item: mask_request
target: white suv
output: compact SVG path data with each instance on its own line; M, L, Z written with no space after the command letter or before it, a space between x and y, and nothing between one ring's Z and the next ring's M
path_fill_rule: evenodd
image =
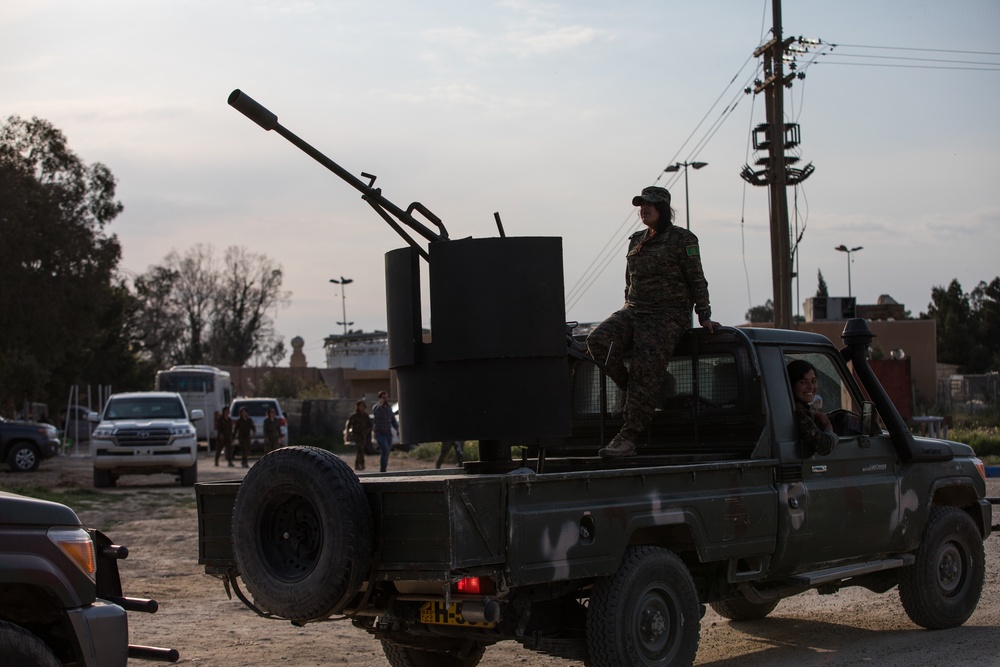
M121 474L141 474L178 473L182 486L193 486L197 479L197 434L192 422L204 418L203 410L193 409L189 415L179 394L172 392L136 392L111 395L102 414L92 413L87 417L93 422L99 422L91 437L94 471L94 487L113 487Z
M277 399L271 398L254 398L240 397L233 400L230 409L230 417L235 422L239 417L241 409L246 408L250 417L255 424L256 430L251 440L251 449L258 447L263 451L264 443L263 425L268 409L274 408L280 429L279 447L285 446L288 442L287 421ZM239 446L234 437L234 448Z

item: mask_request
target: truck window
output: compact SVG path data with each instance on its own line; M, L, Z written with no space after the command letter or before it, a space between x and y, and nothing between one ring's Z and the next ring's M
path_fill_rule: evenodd
M818 388L817 393L821 400L821 404L816 407L826 413L836 410L845 410L859 414L861 413L861 407L850 390L850 384L845 380L835 359L829 355L820 353L785 353L785 366L792 361L798 359L804 359L815 367L817 371ZM789 384L789 396L792 396L792 389Z

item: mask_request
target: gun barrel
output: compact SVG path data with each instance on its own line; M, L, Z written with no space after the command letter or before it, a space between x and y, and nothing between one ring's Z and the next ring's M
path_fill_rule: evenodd
M405 212L382 195L380 190L359 179L335 162L282 126L278 121L276 115L237 88L229 95L228 103L248 118L267 131L273 130L356 189L361 192L365 201L405 240L427 259L427 253L388 216L390 214L431 242L448 239L447 231L441 221L422 205L415 203ZM417 210L431 220L440 231L435 232L421 223L412 216L411 210Z

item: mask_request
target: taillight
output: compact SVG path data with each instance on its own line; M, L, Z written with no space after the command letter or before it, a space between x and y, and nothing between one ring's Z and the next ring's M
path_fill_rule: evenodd
M469 577L461 579L457 584L456 587L457 593L477 595L481 593L481 583L479 577Z
M286 421L285 417L282 416L279 420L279 425L282 426L286 426Z

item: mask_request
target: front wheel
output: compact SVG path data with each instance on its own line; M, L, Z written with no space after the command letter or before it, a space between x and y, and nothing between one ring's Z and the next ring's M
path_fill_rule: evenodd
M30 443L17 443L12 447L8 453L7 462L12 471L17 472L32 472L38 468L40 460L39 452L36 446Z
M621 665L632 665L646 667L671 667L688 666L693 663L699 642L701 609L693 580L683 561L671 551L657 547L629 547L618 570L613 574L598 581L591 594L587 620L587 641L590 663L594 667L615 667Z
M179 476L181 485L187 487L194 486L197 480L197 462L191 466L180 470Z
M93 472L94 482L94 488L103 488L114 487L116 484L116 477L109 471L95 468Z
M387 660L392 667L477 667L485 652L485 645L474 642L463 642L455 640L442 640L439 646L427 650L419 649L385 640L381 644Z
M39 637L16 625L0 620L0 665L30 665L34 667L61 667L61 663L49 648Z
M900 570L899 594L906 613L914 623L930 630L951 628L962 625L976 609L984 583L985 557L983 543L976 525L967 513L955 507L937 507L932 509L914 564Z

